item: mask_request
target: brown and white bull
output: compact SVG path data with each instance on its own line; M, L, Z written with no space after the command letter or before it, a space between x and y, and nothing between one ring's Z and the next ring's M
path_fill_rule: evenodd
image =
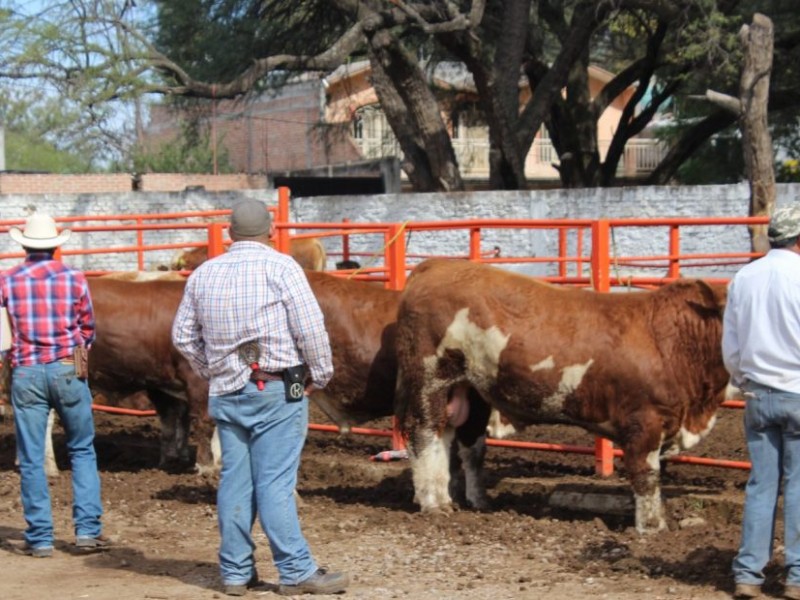
M419 264L408 280L398 313L397 336L398 382L396 412L409 445L416 499L423 511L448 510L452 502L448 492L448 449L459 428L472 419L463 392L468 386L476 390L486 403L502 412L517 429L536 423L572 424L615 441L624 450L624 465L635 495L635 526L641 533L665 528L659 481L659 458L693 446L710 430L729 379L720 354L721 326L726 290L699 280L680 280L655 291L605 294L553 286L521 275L465 261L433 259Z
M306 276L322 310L331 345L334 368L334 376L325 388L312 394L312 400L346 433L353 425L394 414L394 395L397 373L395 346L396 321L401 292L384 289L368 283L307 271ZM463 393L473 418L458 430L455 443L450 447L454 457L451 463L453 476L463 474L464 482L453 480L452 493L462 495L469 506L476 508L487 508L488 501L482 476L485 451L486 424L489 418L489 408L472 389L464 388Z

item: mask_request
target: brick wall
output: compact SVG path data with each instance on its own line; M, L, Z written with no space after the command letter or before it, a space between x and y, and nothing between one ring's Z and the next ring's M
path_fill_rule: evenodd
M55 194L78 194L125 193L134 190L134 182L132 174L34 174L0 173L0 195ZM155 192L180 192L188 188L196 187L211 191L254 190L267 188L267 177L262 175L250 175L242 173L221 175L168 173L141 174L138 187L138 191Z
M267 177L262 175L250 175L242 173L218 175L194 174L182 174L152 173L141 175L140 191L149 192L164 192L181 191L191 187L201 187L208 191L221 191L251 189L267 189Z
M132 176L128 174L85 174L77 175L0 173L0 195L19 194L90 193L117 192L129 192L132 188Z
M308 81L285 86L278 91L267 93L249 102L223 100L192 109L205 121L205 127L212 127L211 140L216 139L219 146L226 149L230 164L237 172L254 173L284 172L345 163L364 159L349 137L349 124L325 124L321 105L320 81ZM151 151L180 134L180 114L172 107L157 104L151 108L149 121L141 141Z

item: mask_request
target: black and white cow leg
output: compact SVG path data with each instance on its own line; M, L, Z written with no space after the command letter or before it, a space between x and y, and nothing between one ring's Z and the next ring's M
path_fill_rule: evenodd
M460 467L464 485L463 494L467 505L473 509L482 510L488 509L489 505L484 476L484 464L487 450L486 441L486 434L491 408L474 388L468 388L464 386L456 386L451 397L451 403L454 397L463 393L463 398L468 402L468 412L464 421L456 430L456 440L451 458L451 494L453 498L461 498L460 494L452 493L454 479L457 473L454 465ZM461 482L461 476L456 480Z
M453 507L449 490L450 472L449 474L450 449L454 439L454 429L447 426L440 436L434 431L427 428L416 431L409 446L409 457L411 462L413 483L415 491L415 501L420 505L422 513L437 512L451 512Z
M222 463L222 459L221 448L218 430L215 425L213 432L210 445L211 449L212 457L212 463L215 468L221 469Z
M486 453L486 436L481 436L470 445L466 445L457 440L454 445L454 453L458 455L456 462L451 457L451 464L460 465L463 476L464 487L463 492L467 505L473 509L482 510L489 508L489 502L486 490L483 467ZM455 491L453 483L456 479L456 470L451 467L451 494L453 498L461 496Z
M644 534L655 533L667 528L661 495L660 482L660 470L661 448L663 444L663 433L660 439L645 440L635 436L627 441L623 448L625 468L632 487L635 501L635 526L637 531ZM643 427L634 429L640 431L654 431L654 428Z
M195 470L200 476L218 474L222 467L222 454L218 430L216 426L214 426L209 441L209 447L211 456L211 460L209 464L198 461L195 466Z

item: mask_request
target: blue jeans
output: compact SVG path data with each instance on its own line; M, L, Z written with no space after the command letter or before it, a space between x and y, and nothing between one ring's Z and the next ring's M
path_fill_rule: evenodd
M21 497L26 523L25 540L31 548L53 547L54 537L49 488L44 469L45 437L48 416L51 408L55 409L66 432L68 453L71 460L73 496L73 520L76 538L100 536L102 511L99 477L94 446L94 425L91 405L92 399L87 383L76 378L73 364L55 362L47 364L14 368L12 376L11 397L14 414L21 479Z
M783 483L785 566L787 585L800 586L800 395L781 391L748 382L746 386L745 430L752 467L746 488L741 545L732 564L735 583L761 585L764 581L763 569L772 557L776 510L782 479Z
M218 518L221 538L219 555L222 580L227 585L242 585L256 575L253 552L255 547L251 533L257 513L269 541L274 563L279 573L280 583L295 584L313 575L317 568L301 530L294 496L301 453L307 435L308 417L308 401L287 402L282 381L269 381L262 392L252 382L237 393L209 397L209 413L217 425L222 453L222 468L217 497Z

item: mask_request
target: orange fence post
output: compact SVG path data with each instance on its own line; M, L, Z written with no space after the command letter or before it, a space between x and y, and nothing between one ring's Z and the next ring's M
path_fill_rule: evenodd
M567 269L566 258L568 250L567 235L567 229L562 227L558 229L558 254L559 258L558 269L559 277L564 278L567 276Z
M680 229L678 225L671 225L669 233L669 260L668 277L677 279L680 275Z
M143 271L145 270L144 261L144 233L141 228L137 230L137 260L138 270ZM136 225L142 225L143 220L140 216L136 220Z
M594 289L598 292L608 293L610 289L610 225L608 220L599 220L592 224L592 251L591 255L592 267L592 280ZM595 474L606 477L613 475L614 467L614 454L613 445L610 440L600 437L595 437Z
M387 285L388 289L402 290L406 280L406 256L405 239L402 234L404 227L398 224L392 224L385 234L386 245L385 254L385 263L389 269ZM400 431L397 418L393 416L392 421L392 450L404 450L406 446L405 441Z
M481 228L470 228L469 249L469 261L481 261Z
M592 283L595 290L601 292L610 292L610 224L608 220L598 220L592 224L592 246L591 257Z
M223 230L226 224L221 223L212 223L208 225L208 257L210 258L224 254Z
M406 278L406 256L405 239L402 234L404 227L398 224L391 224L385 235L385 263L389 269L387 285L388 289L402 290L405 284Z
M277 212L276 225L280 224L285 225L289 223L289 209L290 191L288 187L283 186L278 188L278 208ZM288 227L276 227L276 250L287 254L290 253L290 236Z

